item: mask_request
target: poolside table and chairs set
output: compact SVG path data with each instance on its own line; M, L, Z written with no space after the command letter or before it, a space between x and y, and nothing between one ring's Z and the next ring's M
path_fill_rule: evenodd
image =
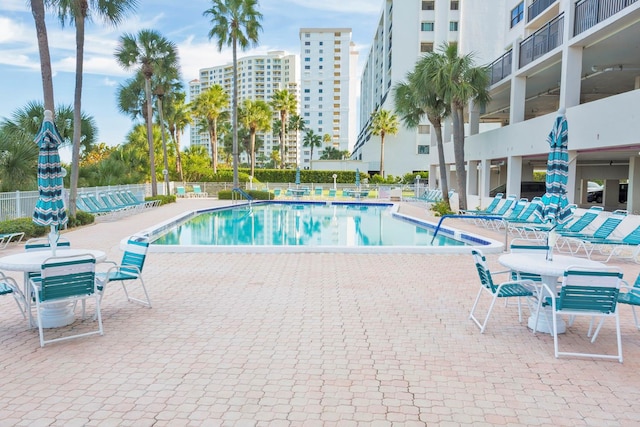
M142 276L142 270L148 247L146 240L133 237L126 243L122 260L117 262L107 260L106 253L100 250L84 248L72 248L69 241L63 240L52 246L47 239L38 238L28 240L25 244L25 251L0 258L0 294L13 296L23 317L27 320L27 328L38 327L41 348L45 344L104 333L100 309L100 304L108 282L117 281L121 283L128 300L151 308L151 303ZM46 339L44 332L74 324L72 328L62 333L56 333L56 338ZM23 286L19 287L18 282L1 271L23 272ZM87 317L85 304L89 301L93 301L95 314ZM131 294L126 287L129 282L139 283L139 289ZM83 312L79 319L76 313L79 301ZM105 265L100 271L96 271L96 266ZM94 321L98 328L92 328Z

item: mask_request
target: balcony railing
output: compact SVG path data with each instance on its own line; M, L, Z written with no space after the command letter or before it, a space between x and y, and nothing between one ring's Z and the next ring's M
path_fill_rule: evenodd
M512 62L512 50L509 50L503 55L491 64L490 67L491 78L490 83L492 85L498 82L506 77L511 74Z
M520 43L520 48L519 67L523 67L557 47L562 43L564 16L559 15L526 39Z
M558 0L535 0L532 4L528 6L527 17L527 22L531 21L545 10L552 4Z
M575 13L574 36L579 34L599 23L605 20L627 7L637 2L639 0L581 0L576 3L575 8Z

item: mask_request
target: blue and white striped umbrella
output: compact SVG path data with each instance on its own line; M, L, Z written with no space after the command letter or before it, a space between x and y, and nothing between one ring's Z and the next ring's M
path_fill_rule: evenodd
M565 223L570 220L573 214L566 194L566 190L568 179L568 128L566 119L563 108L558 113L551 131L547 138L550 148L548 159L546 179L546 192L542 198L543 207L541 212L537 212L538 216L544 221L557 225Z
M360 186L360 175L359 168L356 169L355 180L355 186L359 188Z
M295 181L295 183L298 187L301 183L300 168L298 167L296 170Z
M38 170L38 187L39 195L33 215L33 223L44 226L51 225L52 231L67 223L68 219L63 198L63 173L58 152L58 148L62 141L61 137L53 121L52 111L46 110L41 128L34 140L39 145Z

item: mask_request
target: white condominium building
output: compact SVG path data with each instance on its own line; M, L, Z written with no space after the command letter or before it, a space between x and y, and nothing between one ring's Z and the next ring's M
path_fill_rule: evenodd
M404 80L407 73L413 69L421 54L433 51L446 42L457 42L459 37L460 18L459 1L441 0L424 1L412 0L384 0L378 22L361 78L360 87L359 130L356 145L351 158L369 163L369 173L374 174L380 171L380 138L372 135L368 129L371 121L371 115L379 108L394 111L393 86ZM428 169L431 137L429 122L425 119L416 129L408 129L401 125L398 135L387 135L385 139L385 175L401 175L408 172ZM492 24L485 22L487 26Z
M358 54L351 39L352 33L351 28L301 28L299 33L300 39L300 63L301 79L300 110L306 128L323 137L322 147L316 147L313 151L313 159L318 159L325 148L332 147L341 151L352 151L357 133L356 96L357 98L356 73ZM311 158L311 147L304 147L301 139L300 145L301 153L301 166L309 169Z
M502 37L492 42L503 51L483 63L491 66L490 103L472 114L465 142L468 206L483 206L489 203L491 189L506 184L506 193L520 195L523 187L521 183L532 180L534 171L546 171L549 146L546 140L559 110L565 111L568 125L569 169L568 197L571 202L583 207L591 206L593 201L587 197L588 181L604 183L603 195L598 199L607 210L626 209L630 213L640 213L640 122L638 116L640 98L640 0L506 0L502 5L503 13L497 13L496 8L465 0L461 2L463 17L493 14L499 14ZM475 121L497 123L499 128L487 131L475 128ZM446 163L453 163L453 144L445 144ZM465 52L481 50L471 39L461 46ZM435 156L431 158L431 173L436 173L438 160ZM478 25L478 31L488 27Z
M272 51L264 55L249 56L238 59L239 86L238 91L239 103L246 99L270 101L273 94L276 90L286 89L299 97L296 72L297 63L296 56L288 54L282 51ZM217 84L223 87L229 94L231 99L233 88L233 63L207 68L199 70L199 79L190 82L190 100L194 99L202 91L212 85ZM259 165L260 158L269 160L273 148L279 149L280 142L277 132L258 133L257 137L265 142L256 154ZM285 163L293 165L298 164L298 150L296 144L296 135L288 134L285 139L286 151ZM205 147L210 152L209 136L207 132L198 132L198 126L195 122L191 127L190 145L199 145ZM240 159L243 163L248 161L247 153L241 152ZM278 118L278 114L274 111L274 120Z

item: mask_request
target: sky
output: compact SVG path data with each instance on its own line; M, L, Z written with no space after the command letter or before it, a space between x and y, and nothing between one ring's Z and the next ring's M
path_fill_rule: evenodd
M216 40L209 40L210 20L202 13L213 5L211 0L139 0L138 9L116 28L102 22L97 18L87 24L85 34L82 110L95 118L98 129L98 142L104 142L111 146L123 143L133 124L130 118L117 111L116 89L135 72L122 70L113 57L120 37L123 33L135 34L142 29L154 29L177 45L185 89L188 94L188 82L197 78L199 69L232 63L231 49L226 47L219 53ZM261 54L274 50L282 50L299 55L299 30L303 27L329 27L352 28L352 39L360 53L360 67L368 52L382 4L382 0L259 0L259 9L263 16L259 45L244 52L239 52L239 56ZM39 59L34 21L27 0L1 0L0 5L0 120L11 117L13 113L31 101L43 101ZM47 26L53 73L54 95L56 105L73 105L75 73L75 27L67 23L63 26L54 14L48 13Z

